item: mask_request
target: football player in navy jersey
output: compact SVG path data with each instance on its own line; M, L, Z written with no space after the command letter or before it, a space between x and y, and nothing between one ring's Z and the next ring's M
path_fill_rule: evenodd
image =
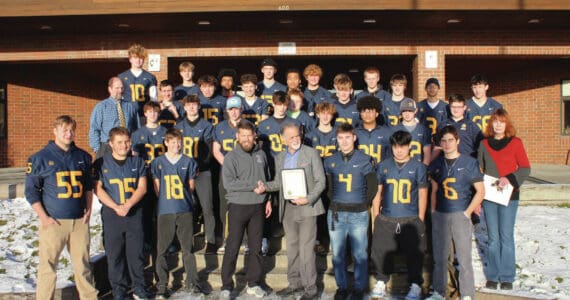
M426 166L420 162L411 158L410 154L412 138L411 134L406 131L400 130L393 133L390 139L392 157L385 160L377 166L378 192L373 202L372 210L374 225L371 258L375 266L377 282L371 294L371 298L381 298L386 296L385 291L386 284L394 270L393 266L392 255L397 252L405 254L410 288L406 299L421 299L422 271L425 243L424 239L425 233L424 219L427 207L428 186L426 172Z
M36 294L36 299L52 299L56 288L56 282L58 259L65 246L68 250L74 267L74 280L81 299L97 300L97 291L93 284L93 278L89 261L89 249L90 241L89 226L92 204L91 155L74 145L76 122L70 116L64 115L56 118L53 124L54 140L49 142L44 148L30 157L27 164L25 188L26 198L37 215L40 222L38 251L39 255Z
M134 297L140 299L148 299L144 274L144 240L142 207L140 203L147 190L146 166L142 158L129 155L131 147L130 136L128 130L122 127L114 127L109 134L109 144L112 150L112 154L107 154L95 161L95 193L103 205L101 212L101 216L103 224L104 245L107 258L108 270L108 276L115 299L123 299L129 289L129 282L133 285ZM126 277L130 274L130 280Z
M151 164L151 171L154 185L158 200L157 210L158 220L157 230L158 234L156 271L158 279L157 284L157 299L165 299L170 296L167 289L169 269L167 263L168 247L176 236L179 240L182 251L182 258L184 269L186 273L185 290L191 293L209 293L199 285L195 257L192 251L193 241L193 212L192 199L195 186L195 181L198 170L198 165L194 159L181 153L182 145L182 133L176 128L170 128L165 135L165 144L168 152L154 160ZM196 95L185 96L194 98L199 101ZM199 113L196 108L196 115Z
M143 110L142 108L145 103L149 101L157 101L157 81L155 76L143 69L144 60L146 59L147 55L146 49L142 46L138 44L132 44L128 50L128 56L130 64L130 69L118 75L118 77L122 80L124 88L123 95L123 99L129 101L138 102L138 107L139 115L143 116Z
M427 166L431 161L432 144L431 139L431 131L423 125L417 121L416 117L417 108L414 100L407 98L400 102L400 109L402 117L402 121L392 129L395 131L400 130L408 131L412 136L412 141L410 147L410 154L411 158L422 162Z
M226 98L228 98L235 95L236 94L234 88L235 88L234 83L236 79L237 74L235 69L228 68L224 68L219 71L218 75L219 87L220 89L219 94Z
M378 125L377 120L382 110L382 102L378 101L378 99L372 96L367 96L360 99L357 104L357 108L360 114L361 124L356 129L357 141L358 149L362 151L369 156L374 159L374 163L377 164L387 158L390 154L390 143L389 139L392 132L390 128Z
M315 113L318 125L314 130L310 131L305 138L306 143L317 150L323 159L330 156L335 152L337 147L336 138L336 132L333 125L334 117L336 113L336 109L334 105L325 101L324 103L318 104L315 108Z
M335 118L335 124L339 125L342 123L346 123L356 128L359 124L360 120L356 105L356 101L352 97L353 90L352 87L352 82L348 76L343 76L335 83L336 95L337 98L334 104L336 108L337 114Z
M489 88L489 83L487 77L478 73L471 78L471 89L473 93L473 97L466 102L467 108L466 113L466 117L478 125L483 132L488 125L488 122L492 113L498 108L502 108L502 104L491 97L486 96Z
M182 134L182 153L187 156L193 158L198 164L198 174L195 179L196 185L196 193L201 207L204 220L204 227L206 246L206 252L213 253L215 245L215 219L213 209L213 195L211 167L212 161L212 144L214 137L213 127L211 124L200 117L200 98L196 95L188 95L182 101L187 117L179 122L176 127Z
M449 111L448 104L438 98L438 93L440 88L440 84L437 78L429 78L426 82L425 87L427 98L417 103L418 109L417 117L421 124L430 129L432 138L434 141L438 126L448 118L448 113Z
M315 120L306 112L301 109L304 103L303 99L304 95L299 89L291 89L287 93L290 99L289 108L287 112L287 116L291 117L299 122L301 126L301 137L305 136L306 134L314 129L315 125Z
M336 283L338 288L335 295L335 299L345 299L349 296L348 287L348 276L346 268L346 255L347 241L349 242L354 260L354 281L351 299L363 299L365 292L368 288L368 245L369 209L371 201L375 197L377 190L377 181L372 159L354 146L356 139L353 127L349 124L344 123L337 127L337 140L340 150L324 160L325 172L330 183L329 191L331 202L327 216L327 220L333 256L333 263Z
M174 96L175 100L179 100L183 99L186 95L199 94L199 90L198 85L193 82L193 78L195 66L190 62L184 62L179 65L179 72L182 79L182 84L177 86L174 91Z
M185 117L185 113L184 109L183 104L178 101L174 101L173 94L173 84L167 80L162 80L159 85L160 93L159 101L161 109L159 117L159 123L163 126L168 129L174 126L177 122Z
M286 79L287 91L293 89L301 89L301 72L297 69L293 68L286 70Z
M277 63L273 59L269 58L265 58L261 64L261 72L263 75L263 80L257 83L257 95L271 105L273 104L272 98L274 93L278 91L286 92L287 88L286 86L276 81L274 76L277 72Z
M314 109L317 104L324 102L328 102L332 103L333 101L331 94L328 90L319 85L319 82L323 75L323 72L319 65L313 64L309 64L304 70L303 75L307 82L307 86L304 92L304 98L306 105L306 110L312 117L314 114Z
M444 155L437 158L430 165L428 171L432 180L431 203L433 256L434 260L433 281L434 292L429 299L444 299L447 281L447 265L451 242L453 241L458 262L460 294L462 298L469 297L473 299L475 295L474 280L472 261L472 231L471 214L477 211L483 201L484 193L483 175L480 170L477 160L469 155L462 154L457 150L460 140L456 129L452 126L446 126L439 132L441 145ZM475 194L471 193L473 187Z
M268 109L269 105L266 101L260 98L255 94L257 86L256 84L257 80L257 76L254 74L245 74L240 77L241 87L244 95L242 103L243 112L241 117L253 123L257 126L261 122L269 117Z
M355 98L357 102L362 98L366 96L372 96L376 97L379 101L383 102L386 99L390 97L389 93L382 89L382 85L379 82L381 77L380 70L375 67L368 67L363 71L364 80L366 84L366 89L357 94Z
M200 91L199 95L201 102L201 107L203 115L203 118L214 125L218 124L219 122L223 121L224 117L224 110L226 103L226 98L222 96L215 93L216 91L217 79L210 75L203 75L198 80L198 84Z
M407 80L404 74L394 74L390 80L390 84L392 92L389 98L384 101L384 109L383 114L387 125L391 127L396 126L399 122L401 113L400 108L401 102L405 99L411 99L406 97L404 93L406 89L407 84Z

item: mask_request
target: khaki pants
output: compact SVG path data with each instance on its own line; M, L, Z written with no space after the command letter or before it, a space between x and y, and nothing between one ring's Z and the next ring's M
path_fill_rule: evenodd
M70 254L73 266L75 283L81 300L90 299L97 299L97 291L93 284L93 278L89 261L89 248L90 240L89 225L83 223L82 219L58 219L59 225L51 225L47 227L40 226L39 235L39 261L37 278L36 299L53 299L55 290L56 280L56 272L59 256L66 245Z

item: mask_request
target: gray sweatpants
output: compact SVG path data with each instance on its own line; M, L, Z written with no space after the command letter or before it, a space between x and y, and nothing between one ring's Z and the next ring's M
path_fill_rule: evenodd
M441 295L445 295L447 280L447 265L451 242L453 239L458 263L460 293L461 297L469 296L474 298L475 294L473 269L472 264L472 233L473 231L471 219L465 216L463 211L450 213L434 212L432 215L432 236L434 267L433 274L433 288Z

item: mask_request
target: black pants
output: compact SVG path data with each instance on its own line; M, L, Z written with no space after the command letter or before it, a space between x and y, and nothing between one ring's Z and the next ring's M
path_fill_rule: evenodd
M157 287L159 292L164 292L168 284L168 273L169 271L167 263L168 248L176 235L177 236L183 253L182 258L183 263L186 274L186 278L185 287L190 288L198 283L196 260L195 256L192 252L193 240L193 214L190 212L187 213L169 214L158 215L158 233L157 256L156 269L158 280Z
M128 270L134 289L142 289L146 288L146 284L144 280L144 240L142 216L142 208L138 205L133 207L127 216L123 217L118 216L113 209L102 207L102 219L104 231L104 243L108 266L108 276L114 295L122 295L129 290L129 281L127 277L127 270Z
M425 244L425 228L423 222L417 217L394 218L378 215L375 220L372 249L371 257L375 267L377 280L387 282L389 279L390 274L394 272L393 257L397 254L404 254L406 259L410 284L414 283L421 286L423 281L422 272Z
M240 204L228 203L228 223L229 231L226 244L225 253L223 257L221 278L222 276L222 290L232 290L234 286L232 276L234 275L241 242L245 231L247 230L248 238L248 245L250 252L247 262L247 268L246 279L250 287L254 286L259 284L262 278L262 259L260 254L265 212L265 204L241 205Z

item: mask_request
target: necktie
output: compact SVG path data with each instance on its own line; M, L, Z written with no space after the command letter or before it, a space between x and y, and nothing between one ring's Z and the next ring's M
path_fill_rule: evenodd
M119 100L120 101L116 101L117 111L119 121L119 125L122 127L126 127L126 122L125 118L121 105L121 101Z

